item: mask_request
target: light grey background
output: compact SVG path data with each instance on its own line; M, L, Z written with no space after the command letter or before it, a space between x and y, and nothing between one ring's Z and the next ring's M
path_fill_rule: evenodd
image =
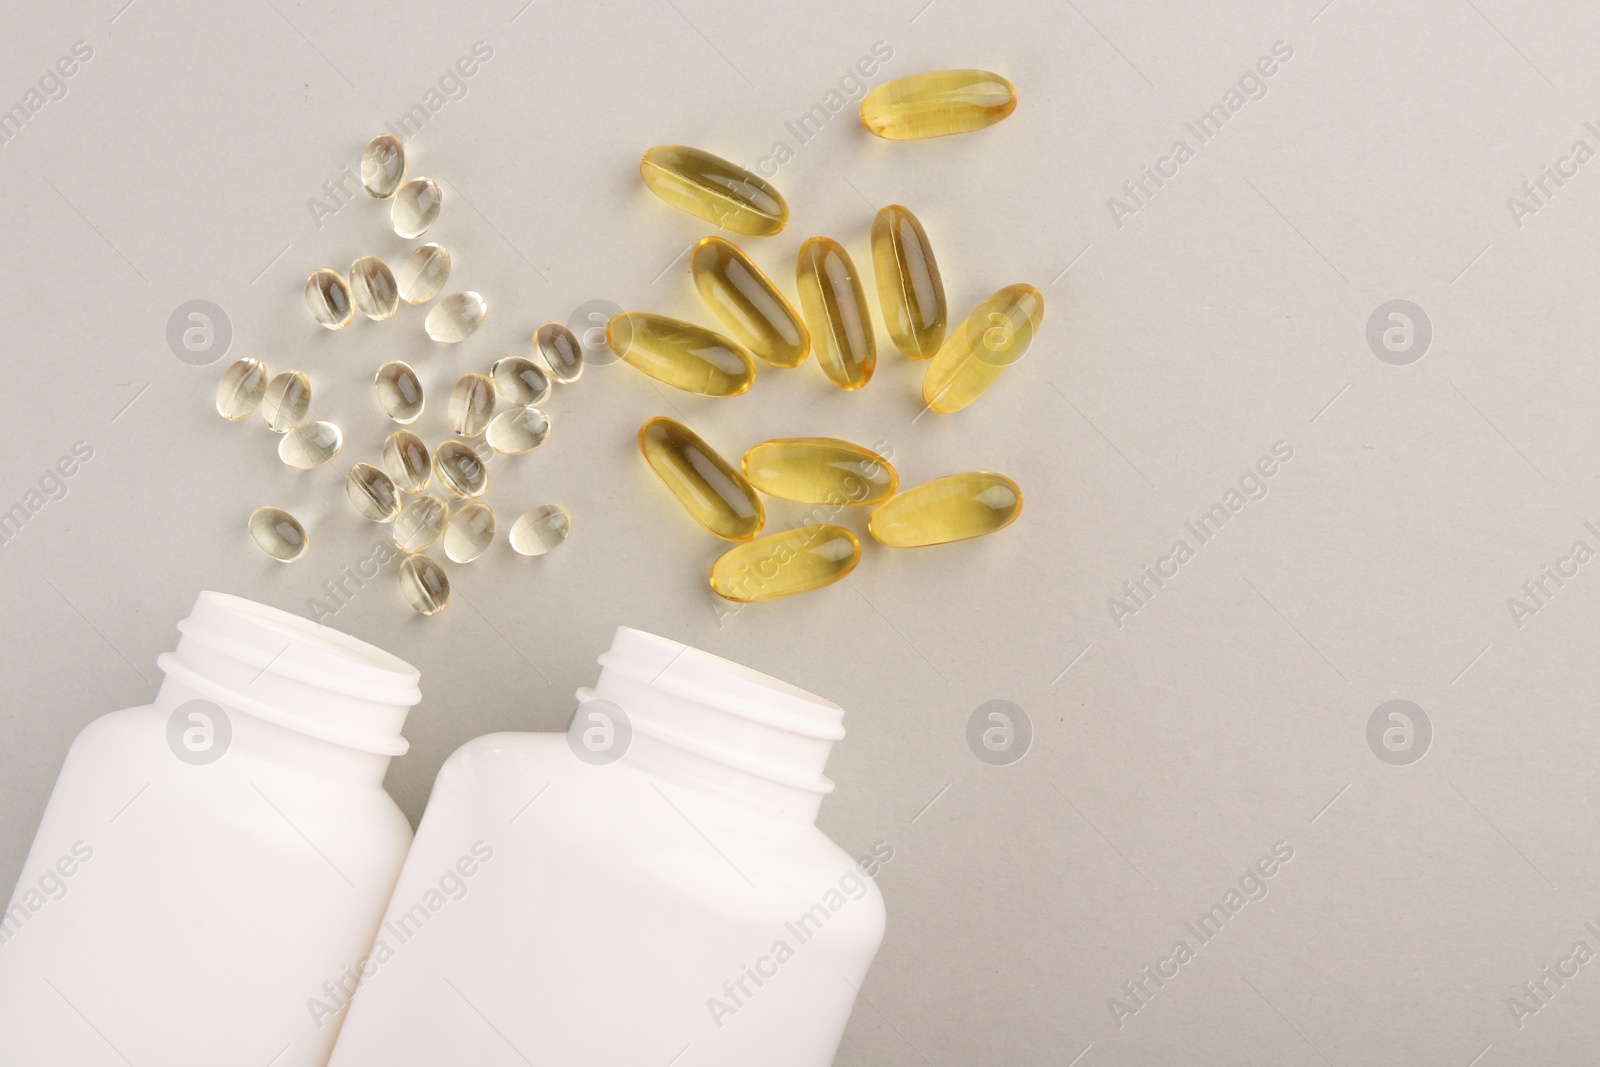
M1574 3L1455 0L1157 4L924 2L757 5L726 0L448 4L19 4L0 14L0 104L10 105L80 39L95 55L1 152L4 508L81 440L94 457L0 552L4 697L0 718L0 884L12 884L70 738L96 714L147 700L194 593L212 587L298 611L384 534L349 511L335 470L288 471L258 421L227 425L211 410L218 365L187 367L167 349L166 319L186 299L215 300L235 329L230 353L310 373L316 414L346 427L345 463L373 457L384 432L368 383L381 359L413 360L434 392L422 432L438 439L447 383L527 345L532 328L594 299L702 319L680 252L705 229L642 190L635 163L650 144L688 142L753 165L783 139L798 151L775 178L794 210L783 235L743 243L792 292L793 252L812 233L838 237L866 269L872 210L899 201L920 214L936 246L957 316L1001 284L1028 280L1049 307L1035 350L969 411L917 419L920 370L884 347L876 380L854 395L827 386L815 366L761 374L751 394L731 401L672 394L622 366L599 367L550 402L555 435L538 454L493 462L491 496L505 523L533 503L563 501L577 519L572 541L544 561L515 558L502 543L472 566L449 566L456 602L431 621L410 614L386 572L333 620L419 666L425 690L388 784L413 819L444 756L486 730L560 728L619 622L691 642L827 695L849 709L821 826L854 853L887 839L890 930L844 1042L840 1064L1541 1064L1586 1062L1600 1033L1600 962L1591 962L1518 1026L1507 1001L1600 923L1595 827L1600 563L1589 563L1518 627L1506 601L1581 540L1600 550L1596 354L1600 161L1590 161L1519 225L1507 203L1600 121L1599 11ZM870 543L848 585L722 617L703 574L720 547L681 515L635 454L634 429L655 413L687 418L731 457L765 436L819 433L889 443L908 484L967 468L1003 470L1023 485L1028 505L1015 527L984 541L897 554ZM413 141L414 171L446 183L445 213L429 235L458 253L452 286L480 289L492 304L487 327L463 346L430 350L417 308L333 335L312 325L299 294L308 271L407 248L364 196L314 225L307 203L480 39L494 55ZM803 147L788 129L881 40L894 56L872 80L969 64L1004 72L1019 88L1016 115L986 133L903 145L871 139L846 108ZM1107 600L1159 558L1279 440L1294 458L1132 617L1115 624ZM996 698L1024 707L1036 730L1032 752L1010 767L981 763L964 740L971 710ZM1369 315L1392 298L1420 304L1435 329L1431 350L1409 367L1381 363L1365 341ZM1395 767L1368 748L1367 719L1389 699L1416 701L1435 730L1422 761ZM313 549L293 567L267 560L245 537L245 517L268 501L305 517ZM1280 840L1294 856L1208 945L1185 930ZM1280 40L1294 53L1207 145L1185 130ZM1182 137L1196 154L1121 227L1106 203ZM1120 1028L1107 1003L1182 938L1196 955Z

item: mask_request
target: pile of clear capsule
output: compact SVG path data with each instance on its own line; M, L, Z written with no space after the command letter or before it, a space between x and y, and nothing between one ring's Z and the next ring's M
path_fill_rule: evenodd
M534 329L528 354L505 356L481 371L462 375L441 405L451 435L430 445L413 430L429 406L421 376L405 361L391 360L376 368L372 385L374 406L393 426L379 455L344 468L344 497L359 518L387 525L399 562L396 570L401 598L420 615L438 615L450 602L449 576L432 551L457 564L481 557L495 542L499 520L486 498L491 457L531 453L549 439L552 424L543 407L555 388L575 384L585 370L581 346L565 326L550 321ZM440 344L462 343L483 325L489 305L477 291L463 290L443 295L453 269L450 249L432 242L414 246L393 270L380 256L360 256L345 273L322 267L307 277L303 296L311 319L327 330L343 330L360 316L376 322L393 318L406 305L432 304L422 323L427 337ZM312 382L302 370L286 370L272 376L262 360L245 357L226 367L216 389L215 408L224 418L238 422L257 412L277 438L278 458L288 467L308 471L333 463L343 450L345 436L338 424L311 419ZM404 143L384 134L368 144L360 164L363 187L373 199L390 201L390 228L407 241L422 236L440 216L444 197L439 183L426 177L406 179L407 159ZM504 538L520 556L542 556L566 541L573 521L565 506L547 502L521 511ZM264 504L245 523L250 539L273 559L292 563L304 557L310 544L305 524L285 508Z

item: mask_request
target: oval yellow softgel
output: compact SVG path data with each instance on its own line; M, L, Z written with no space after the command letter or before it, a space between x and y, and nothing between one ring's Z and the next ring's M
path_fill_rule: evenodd
M1007 526L1017 518L1022 508L1022 494L1016 483L1003 475L990 472L969 472L939 478L896 494L875 510L869 518L869 529L875 540L892 547L920 547L968 539L995 532Z
M963 409L985 392L1002 373L1026 353L1041 322L1044 308L1043 295L1033 286L1023 283L1003 287L980 304L944 343L927 367L922 388L924 404L936 412L949 413Z
M926 72L899 78L877 86L863 98L860 108L861 123L875 136L893 140L921 139L969 132L996 124L1014 112L1017 97L1013 85L999 74L974 68Z
M831 383L845 390L859 389L870 381L876 365L875 337L862 286L849 254L834 240L824 237L812 237L805 241L798 252L796 270L802 308L819 364Z
M810 351L810 335L793 307L766 275L735 244L718 237L703 238L691 253L691 276L704 303L740 344L771 365L787 368L799 365Z
M735 546L714 561L710 570L710 583L714 592L726 599L742 602L760 602L798 594L832 584L850 573L860 560L860 541L847 529L829 523L795 527Z
M609 346L622 360L641 372L667 385L702 395L721 397L737 395L748 390L754 379L754 366L750 356L736 343L720 334L688 322L646 312L623 312L613 317L606 326L606 339Z
M746 478L761 492L783 499L839 506L876 504L893 495L897 486L897 474L888 460L874 451L841 439L818 437L772 439L753 446L743 456L742 467Z
M752 539L764 526L764 508L750 483L698 435L682 424L665 416L647 420L638 431L638 447L649 466L690 516L715 535L727 540L742 541Z
M902 205L887 205L876 214L871 231L871 245L880 305L889 334L902 355L918 361L934 356L945 338L947 327L947 305L942 279L926 233L917 217Z
M646 187L665 203L719 226L746 235L767 236L781 232L788 218L788 205L775 187L750 171L703 150L681 145L657 145L644 152L639 169Z

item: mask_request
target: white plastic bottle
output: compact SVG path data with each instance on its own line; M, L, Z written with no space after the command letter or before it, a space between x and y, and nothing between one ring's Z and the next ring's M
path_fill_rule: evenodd
M409 845L411 828L381 784L389 759L407 749L399 730L419 696L417 670L381 650L293 615L231 596L204 591L183 622L176 650L157 659L166 676L152 704L104 715L83 729L69 751L0 928L0 1064L34 1067L216 1067L221 1064L324 1067L337 1031L338 1013L318 1015L307 1003L337 995L342 967L369 947Z
M736 664L640 631L621 628L566 734L504 733L477 738L453 754L441 771L334 1053L332 1067L655 1065L661 1067L825 1067L832 1061L858 991L883 935L885 910L873 876L894 853L886 842L858 863L813 826L819 803L834 785L822 773L831 745L844 734L838 706Z

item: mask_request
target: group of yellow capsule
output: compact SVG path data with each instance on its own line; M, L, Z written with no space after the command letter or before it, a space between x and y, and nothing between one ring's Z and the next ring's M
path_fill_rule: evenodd
M827 437L786 438L759 443L746 452L738 470L687 426L662 416L641 425L637 442L648 465L690 515L715 536L739 543L712 563L709 580L716 594L734 601L763 601L820 588L849 574L861 559L860 542L850 530L828 523L805 524L759 538L766 516L759 494L830 507L873 506L868 526L875 541L898 548L953 542L993 532L1013 522L1022 508L1021 492L1011 478L983 471L951 475L902 491L889 459L863 446ZM691 251L690 270L697 292L728 335L685 321L645 312L621 312L607 323L606 342L626 364L669 386L712 397L738 396L754 384L754 356L777 368L798 367L813 350L827 381L849 391L868 385L877 364L874 326L859 274L845 248L827 236L804 240L795 263L800 312L739 247L715 235L701 240ZM871 228L871 248L880 307L890 338L905 358L929 361L921 389L926 409L945 414L966 408L1027 351L1043 316L1043 297L1031 284L1007 285L986 299L950 334L942 278L925 230L911 210L892 204L878 212ZM660 200L718 226L748 236L770 236L783 230L790 212L782 195L767 180L710 153L681 145L660 145L646 151L640 165L643 182ZM877 136L901 141L979 130L1005 118L1015 108L1015 90L1004 77L981 70L951 70L914 75L878 86L861 101L861 123Z
M379 366L373 381L377 406L396 425L383 444L381 466L360 461L345 471L345 495L359 516L391 527L393 544L402 555L398 570L401 595L416 612L432 616L448 606L451 586L444 569L424 551L438 541L447 559L463 564L479 557L494 540L497 522L494 510L481 498L488 488L490 457L528 453L548 440L551 423L542 408L554 385L575 383L584 370L582 347L566 326L549 321L534 330L531 354L502 357L485 373L469 372L456 381L445 410L452 437L431 450L409 427L421 417L426 405L422 381L410 365L396 359ZM305 373L290 369L270 378L262 361L246 357L228 366L218 384L215 401L219 415L236 422L259 409L268 429L279 434L278 455L287 466L308 471L328 463L343 449L343 431L331 421L308 421L312 387ZM449 250L431 242L412 249L396 274L377 256L360 257L345 276L326 267L310 274L303 293L312 319L328 330L344 329L356 313L377 321L393 317L401 302L425 304L442 291L452 269ZM384 134L368 144L360 167L364 188L374 199L391 199L391 226L404 239L419 237L437 219L443 201L439 185L427 177L405 182L406 158L402 142ZM303 557L309 544L304 524L283 508L263 505L252 514L246 526L255 544L275 559L290 563ZM559 504L544 504L525 511L510 528L507 541L518 554L539 557L562 543L571 531L571 514ZM425 331L437 343L457 343L477 331L488 311L481 295L467 290L444 297L426 314ZM425 491L434 479L447 496Z

